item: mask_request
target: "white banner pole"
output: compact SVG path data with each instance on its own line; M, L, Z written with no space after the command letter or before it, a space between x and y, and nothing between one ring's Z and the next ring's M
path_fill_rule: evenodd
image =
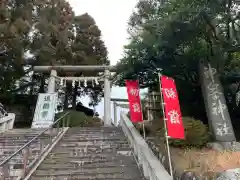
M165 116L165 113L164 104L162 91L161 78L161 73L158 73L159 81L160 91L161 99L162 109L164 120L164 126L165 134L166 142L167 150L169 165L169 169L171 177L173 178L173 173L171 159L170 146L169 148L168 134L166 122L167 120Z
M143 126L142 124L143 132L143 136L145 140L146 138L145 125L144 120L143 119Z
M140 104L142 115L142 120L143 120L142 124L143 134L143 138L146 139L146 135L145 126L145 122L143 116L143 110L142 101L140 95L140 89L139 80L138 82L139 92L138 93L140 100Z

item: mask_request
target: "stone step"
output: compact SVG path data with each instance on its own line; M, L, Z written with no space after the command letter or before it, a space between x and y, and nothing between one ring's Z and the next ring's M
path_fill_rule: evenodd
M99 130L93 131L89 131L81 130L83 131L73 132L71 129L71 132L67 133L66 134L66 135L79 136L86 134L90 136L91 135L104 135L102 136L109 134L109 136L120 135L124 134L123 132L117 131L109 131Z
M16 130L18 129L13 129L8 131L7 131L3 133L0 133L0 137L9 136L36 136L38 135L46 129L22 129ZM52 133L57 133L58 128L57 130L57 128L53 128L55 129L52 129ZM48 135L49 133L49 131L47 131L42 135ZM59 129L60 131L61 129L61 128Z
M17 161L15 161L11 160L7 162L8 167L9 166L12 166L14 170L15 168L15 170L18 169L23 169L23 166L24 162L23 158ZM34 162L32 161L36 158L32 158L28 161L28 165L32 162Z
M100 130L101 129L93 131L80 130L76 132L75 132L72 130L69 131L71 132L67 132L66 135L78 136L83 134L92 135L98 134L99 135L105 135L109 134L111 136L124 134L123 132L119 131L108 131Z
M1 149L0 156L6 154L10 154L14 153L20 149L20 146L19 148L15 148ZM40 148L38 147L30 147L29 151L32 153L40 151Z
M65 148L74 149L87 148L85 147L90 148L95 148L99 147L100 148L102 147L107 148L116 147L120 147L125 148L130 146L126 143L128 142L116 142L118 141L114 142L104 141L94 142L90 141L80 142L76 142L72 143L74 142L67 144L64 140L61 145L58 146L58 148Z
M1 151L1 150L5 150L6 151L7 150L12 151L13 149L17 150L23 146L24 145L26 144L11 144L13 145L9 144L8 145L0 146L1 148L0 153ZM37 148L41 145L37 144L30 144L28 147L36 149Z
M71 131L67 134L71 134L74 133L76 135L84 133L93 134L113 134L115 133L119 134L123 134L122 130L120 129L108 129L104 128L106 129L102 128L90 129L78 128L78 130L71 129Z
M4 143L2 144L6 143L10 143L15 142L24 143L28 142L34 138L28 138L30 139L26 138L25 139L23 138L21 139L2 139L1 138L0 143ZM38 138L32 141L33 142L37 142L47 140L51 138L47 137L45 138Z
M17 174L15 175L10 175L10 177L8 177L4 179L4 178L0 176L0 179L3 180L17 180L19 176ZM19 175L20 175L20 174L19 173Z
M101 130L106 130L104 131L108 130L112 130L110 131L117 130L121 131L121 129L117 127L106 127L102 126L100 127L73 127L71 128L71 132L75 131L74 130L78 132L78 131L85 130L91 131L98 130L98 131Z
M26 139L28 138L24 139L10 139L0 140L0 144L2 145L7 144L11 144L15 143L24 144L28 143L29 141L33 139L34 138ZM50 139L48 138L42 138L40 139L36 139L31 142L33 143L37 143L41 141L42 142L43 141L47 141Z
M15 141L17 142L12 141L14 142L1 143L0 141L0 147L3 148L8 148L9 147L10 148L17 147L25 145L28 141L24 142L19 142ZM37 142L34 142L28 145L31 146L35 146L40 144L40 141L35 141ZM43 142L45 142L44 140Z
M17 151L10 151L12 152L5 151L7 152L2 152L4 153L0 154L0 159L6 158L10 156ZM29 156L32 155L33 156L34 155L38 155L40 152L40 150L31 150ZM15 156L18 157L16 156L22 157L23 156L23 152L19 152L21 153L17 153L19 154Z
M68 138L74 138L89 137L97 137L95 138L104 137L110 138L113 137L117 137L122 138L123 136L124 138L123 133L110 133L112 132L108 133L99 133L95 132L90 134L86 132L85 133L73 134L71 135L69 134Z
M103 133L109 133L114 132L112 133L116 132L119 133L123 133L121 129L122 128L116 128L100 127L88 127L90 128L85 127L81 127L81 128L78 127L74 128L74 127L68 132L67 132L68 134L75 133L73 134L78 134L84 132L89 132L89 134L94 133L92 132Z
M22 169L23 167L23 159L20 161L8 161L7 165L8 163L8 166L13 166L14 169ZM31 163L33 159L31 159L31 162L29 163Z
M124 164L118 161L105 162L103 161L95 162L97 161L90 162L92 161L86 162L88 161L75 161L77 160L70 162L62 164L49 164L45 163L40 166L39 166L38 170L47 170L51 169L56 170L73 169L73 170L81 168L86 169L96 168L103 167L113 168L120 167L126 167L130 168L135 167L133 168L138 168L136 164L130 161L128 163L124 163Z
M6 179L1 178L1 175L0 178L2 180L17 180L18 177L12 177L4 178Z
M98 154L94 153L90 154L86 153L76 153L76 155L74 155L70 153L64 153L59 154L53 153L49 154L48 158L43 162L52 161L56 161L61 162L61 158L62 160L66 160L68 159L69 161L74 160L84 160L82 159L100 160L98 159L103 160L107 159L109 160L120 159L117 157L125 158L123 157L128 157L128 158L132 157L130 153L127 151L126 151L125 155L123 155L119 153L119 155L116 155L116 153L100 153Z
M12 140L14 141L8 141L2 142L0 141L1 146L14 144L21 145L22 144L23 145L29 142L30 141L25 140L23 141L19 140L21 141ZM33 140L31 144L35 144L41 142L39 141L43 142L44 140L44 142L49 140L47 139L43 139L39 140L39 139L34 141Z
M20 143L24 143L28 142L34 138L35 137L31 138L25 138L24 137L20 138L16 139L18 138L13 139L15 138L3 138L1 139L0 137L0 143L12 143L16 142ZM47 140L51 138L48 137L40 137L42 138L38 138L34 140L33 141L33 142L37 142L41 140L42 141L43 140Z
M0 158L9 156L16 152L17 151L13 151L9 152L4 152L4 153L0 155ZM30 153L31 155L35 155L39 153L41 151L39 150L31 150Z
M139 175L131 175L131 176L123 174L124 173L118 173L112 174L108 173L110 174L99 174L81 175L70 175L52 176L34 176L29 179L32 180L144 180L144 178Z
M138 174L139 170L138 167L134 166L130 167L132 168L121 166L123 167L118 167L114 166L116 167L110 167L86 168L85 167L77 168L71 169L73 168L67 169L59 169L59 170L51 168L52 169L44 170L38 169L35 173L36 176L47 176L51 175L55 176L68 175L70 174L75 175L82 175L93 174L91 175L98 174L105 174L114 173L112 174L119 173L124 173L131 174L135 172L137 172Z
M9 130L9 132L13 131L18 132L29 132L34 131L32 132L36 131L40 131L45 129L43 128L17 128Z
M44 128L35 128L37 129L29 128L18 128L14 129L11 129L5 132L6 133L38 133L43 131L44 130L46 129ZM57 129L55 128L54 128L52 129Z
M37 135L41 132L15 132L7 131L2 133L1 132L0 137L5 136L12 136L10 135L15 136L17 135L22 136L28 136Z
M32 130L34 129L12 129L7 131L6 131L2 134L38 134L43 131L43 129L39 130L34 130L36 129Z
M131 156L127 157L114 157L114 158L111 156L103 158L99 157L88 157L90 156L86 157L68 158L63 157L51 158L49 158L46 160L44 162L39 168L39 169L54 168L52 169L58 168L63 169L61 168L72 167L80 167L84 168L93 167L110 167L108 166L114 167L118 167L122 165L125 166L136 166L136 163L134 157Z
M112 141L110 140L98 140L100 141L95 140L91 141L92 140L82 141L70 141L62 140L62 144L64 144L60 146L65 146L65 144L69 144L71 146L83 146L87 145L88 146L92 145L99 146L104 144L105 145L124 144L122 145L127 144L129 143L127 141L119 140Z
M61 145L58 145L61 147L68 146L66 145L71 146L77 146L75 147L82 146L94 146L109 145L117 145L115 144L121 145L125 145L129 143L126 141L118 140L120 141L115 140L117 141L107 141L109 140L99 141L96 140L92 141L68 141L62 140L61 143L62 141Z
M10 132L6 131L8 132L1 133L0 136L0 137L7 136L17 136L15 135L24 136L30 136L37 135L41 132L34 133L34 132L29 133L31 132L18 133L17 131L16 133Z
M74 136L85 134L89 135L98 134L104 134L102 135L107 134L113 135L116 134L122 134L124 133L120 130L107 130L99 129L91 130L79 129L78 131L70 130L72 131L68 133L67 131L67 134L76 135Z
M33 137L38 135L42 132L34 133L11 133L5 132L7 133L2 133L0 136L1 137L17 137L15 136L24 137ZM49 135L49 132L45 132L44 134L41 134L41 136L45 136ZM51 133L55 133L57 132L53 132Z
M10 159L12 160L9 161L14 162L22 162L24 157L22 156L24 155L21 154L17 155ZM29 155L28 158L30 161L34 159L34 157L35 159L37 154L31 154L33 155ZM2 157L4 161L7 157L8 159L8 156L4 156L6 157L2 156Z
M30 150L29 157L32 156L38 155L40 153L40 149L39 151L35 151L31 152ZM12 159L16 159L24 157L23 156L23 154L24 153L20 152L19 153L12 158ZM6 154L2 155L4 154L0 155L0 158L5 158L10 156L14 153L10 154Z
M24 144L9 144L1 146L0 145L1 148L0 153L1 151L1 150L5 150L6 152L6 150L13 151L13 149L17 150L22 147L22 146L26 144L27 143L22 143ZM34 148L35 149L39 147L41 145L38 143L34 143L36 144L30 144L29 146L30 148ZM46 144L48 144L47 142Z
M9 137L5 136L6 137L0 137L1 142L2 141L7 140L7 141L16 140L29 140L27 141L31 140L37 136L18 136L14 137L14 136ZM41 136L35 139L35 140L42 139L47 139L51 137L47 135L48 136Z
M37 135L42 132L38 131L39 132L17 132L11 131L13 132L9 131L7 131L2 133L1 132L0 136L12 136L10 135L15 136L17 135L22 136L28 136Z
M81 152L86 154L87 153L91 154L94 153L107 153L123 151L131 151L131 148L129 146L125 145L116 145L118 144L110 146L106 145L101 146L103 147L97 146L91 146L73 147L75 148L69 147L60 147L55 150L54 153L68 153L68 154L72 153Z
M124 140L108 140L110 139L102 140L98 140L92 139L94 140L89 139L89 140L88 139L84 140L79 140L71 141L73 140L66 141L68 140L63 140L61 141L63 145L60 146L65 146L65 144L69 144L71 146L86 146L84 145L91 146L99 146L104 144L105 145L117 145L115 144L123 145L128 144L128 141Z
M63 140L70 141L68 140L73 141L106 141L104 140L111 141L126 141L126 138L124 137L114 136L106 137L108 136L102 137L104 136L100 137L102 136L80 136L82 137L78 136L80 137L76 137L66 138L65 137L61 140L65 141Z

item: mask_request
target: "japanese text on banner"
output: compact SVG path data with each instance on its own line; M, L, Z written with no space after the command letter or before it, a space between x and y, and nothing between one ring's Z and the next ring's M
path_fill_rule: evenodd
M184 126L183 126L181 113L176 86L174 80L165 76L161 76L160 78L161 88L163 89L161 89L163 97L165 113L166 122L168 134L169 137L177 139L184 139Z
M135 123L138 122L142 122L143 120L143 118L141 104L139 92L139 85L137 80L127 80L126 83L129 104L130 114L131 121Z

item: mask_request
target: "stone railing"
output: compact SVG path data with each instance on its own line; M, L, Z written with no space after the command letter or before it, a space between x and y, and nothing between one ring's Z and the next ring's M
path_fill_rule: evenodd
M15 118L15 114L13 113L8 113L8 115L6 116L0 117L0 133L6 131L10 129L13 129Z
M146 142L138 132L132 123L124 113L121 113L120 120L120 124L126 137L127 137L137 161L138 165L143 169L144 176L150 180L172 180L172 178L157 158L149 147Z

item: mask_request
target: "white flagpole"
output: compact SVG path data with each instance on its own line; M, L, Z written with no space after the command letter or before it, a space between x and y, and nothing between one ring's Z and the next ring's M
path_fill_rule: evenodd
M140 95L140 89L139 82L138 80L139 92L140 104L142 115L143 123L142 121L143 125L142 123L143 133L143 137L145 140L146 136L145 127L145 123L143 117L143 110L142 103Z
M169 148L168 133L166 123L167 120L165 116L165 112L163 98L162 90L161 79L161 73L158 73L159 81L160 91L161 99L162 109L164 120L165 137L166 139L167 150L169 165L169 169L171 177L173 178L173 173L171 159L170 146Z
M146 138L145 125L144 120L143 119L143 127L142 125L143 131L143 136L145 140Z

